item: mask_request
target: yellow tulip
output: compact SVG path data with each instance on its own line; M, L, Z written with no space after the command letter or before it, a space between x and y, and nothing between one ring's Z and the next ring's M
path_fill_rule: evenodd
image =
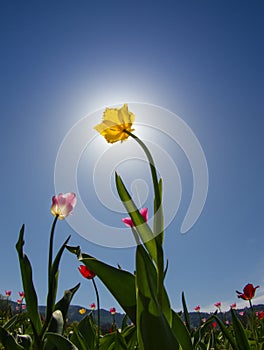
M131 132L133 131L132 127L135 117L133 113L129 112L127 104L124 104L120 109L116 108L106 108L103 116L103 120L101 124L96 125L95 128L106 140L106 141L110 143L114 143L118 141L122 142L130 136L125 131Z
M87 309L83 308L79 310L79 312L81 315L85 314L86 310Z

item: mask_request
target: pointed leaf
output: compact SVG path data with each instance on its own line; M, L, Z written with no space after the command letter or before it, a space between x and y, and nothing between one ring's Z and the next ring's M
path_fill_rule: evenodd
M70 304L73 297L75 293L76 293L80 286L80 283L77 284L77 285L72 288L68 290L64 291L64 295L56 304L54 308L56 309L54 310L60 310L62 313L64 322L65 322Z
M235 340L232 335L228 330L222 321L215 315L213 315L213 317L217 322L223 334L229 342L233 350L239 350L239 349L236 344Z
M91 350L95 348L96 340L95 326L90 314L89 314L83 318L75 329L71 337L71 342L75 344L79 350L80 349Z
M139 245L136 252L136 271L137 293L137 326L139 347L145 350L161 349L166 350L177 349L178 344L166 319L161 310L157 300L157 281L153 272L153 265L148 254L143 247Z
M185 299L184 292L182 292L182 300L184 315L185 320L186 324L186 326L189 332L191 331L190 323L190 319L186 303Z
M36 332L38 335L42 327L40 317L38 310L38 304L37 295L34 286L32 278L32 269L29 260L26 255L23 251L24 241L24 224L20 231L18 242L16 244L16 249L18 253L20 266L21 275L22 277L23 289L25 293L25 297L27 308L28 315L32 323L35 332Z
M58 282L58 270L60 261L64 250L70 238L70 235L62 245L57 254L51 267L51 271L50 273L49 280L50 282L47 298L46 319L48 323L50 319L54 310L54 306L56 298Z
M145 221L135 204L125 186L120 176L116 174L116 187L121 200L132 220L141 239L149 253L157 265L158 255L157 251L156 242L154 238L154 235L148 224Z
M231 309L231 313L234 331L237 345L239 350L250 350L250 347L242 324L236 315L233 309Z
M172 327L174 335L180 345L182 349L187 350L193 350L193 347L190 334L186 327L185 326L181 318L176 312L172 311L173 317Z

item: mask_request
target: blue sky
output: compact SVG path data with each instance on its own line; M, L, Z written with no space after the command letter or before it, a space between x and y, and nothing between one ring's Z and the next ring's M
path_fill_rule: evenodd
M172 111L188 124L200 141L207 160L210 180L207 200L201 216L192 229L185 235L180 235L180 227L187 207L182 204L175 219L166 231L165 249L169 267L166 283L173 308L180 309L181 291L185 292L190 310L200 303L202 309L214 310L213 304L218 301L225 302L227 306L236 301L235 290L240 290L249 282L261 285L256 301L264 302L263 211L263 111L264 77L263 16L264 6L262 1L137 1L37 1L5 1L1 3L0 20L1 58L0 75L1 146L0 150L2 195L1 206L1 240L0 253L1 293L11 288L15 300L17 291L22 289L15 246L20 226L26 224L26 251L33 265L35 284L41 304L45 304L48 240L52 217L49 211L54 188L54 169L57 153L64 138L73 125L96 110L131 101L158 105ZM60 245L70 232L72 245L80 245L84 251L114 265L118 263L132 272L134 268L134 248L119 249L102 247L84 239L65 222L59 222L56 233L56 248ZM81 281L82 285L72 302L86 307L95 300L92 285L83 280L77 271L78 261L67 251L62 259L59 287L59 298L63 291ZM103 308L119 307L98 280ZM121 218L113 216L113 224ZM98 206L98 216L102 215Z

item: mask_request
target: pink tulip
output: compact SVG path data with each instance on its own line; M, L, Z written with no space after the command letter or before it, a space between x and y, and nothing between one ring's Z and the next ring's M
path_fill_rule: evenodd
M20 298L24 299L24 295L25 297L23 290L22 292L18 292L18 293L20 297Z
M22 299L17 299L17 304L22 304Z
M200 310L200 305L197 305L194 309L195 311L199 312Z
M221 307L221 302L218 302L214 304L216 307L220 309Z
M12 290L5 290L6 297L10 297L12 292L10 291Z
M66 218L68 215L72 214L74 208L76 204L76 197L75 193L70 192L70 193L63 194L61 193L57 196L53 196L52 199L51 213L55 216L58 216L58 219L62 220Z
M24 310L26 309L26 305L24 303L22 306L23 311Z
M207 319L206 318L202 318L202 322L205 323Z
M127 218L123 218L122 221L125 225L129 227L133 227L135 226L131 218L129 217L125 217ZM143 217L146 222L148 221L148 210L147 208L143 208L139 210L140 213Z
M244 314L244 312L242 311L238 313L240 314L238 315L243 316Z
M234 303L230 305L230 307L231 309L235 309L236 307L236 303Z

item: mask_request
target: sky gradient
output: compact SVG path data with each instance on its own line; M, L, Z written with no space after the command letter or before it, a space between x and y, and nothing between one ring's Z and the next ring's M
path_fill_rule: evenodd
M26 224L25 250L33 265L35 284L41 305L45 303L47 279L47 253L49 232L53 219L50 213L51 198L54 193L54 168L58 150L67 132L81 119L108 106L132 102L153 104L172 111L188 124L198 138L206 156L210 180L207 200L202 214L192 229L185 235L180 234L180 227L186 211L186 198L180 206L176 217L166 231L165 250L169 263L166 285L174 308L181 309L181 292L184 291L190 311L199 303L202 310L214 310L214 302L221 301L228 306L237 300L235 290L241 290L249 282L259 286L256 301L264 303L263 208L263 187L264 169L263 162L264 28L263 23L264 5L262 1L148 1L47 1L2 1L0 15L1 64L0 66L1 156L1 239L0 254L1 294L7 289L13 290L12 298L16 301L16 294L22 288L15 246L21 224ZM134 248L119 249L102 247L85 240L65 222L59 222L56 233L56 249L70 233L72 245L80 245L84 251L110 264L119 264L125 269L134 270ZM77 269L78 261L66 251L61 262L58 297L62 296L64 290L82 281L81 287L72 303L88 307L95 299L91 283L82 279ZM119 307L98 280L102 308ZM112 215L113 225L119 225L120 217ZM187 173L184 162L178 165L180 172ZM192 188L187 186L187 200ZM104 215L98 204L98 215Z

